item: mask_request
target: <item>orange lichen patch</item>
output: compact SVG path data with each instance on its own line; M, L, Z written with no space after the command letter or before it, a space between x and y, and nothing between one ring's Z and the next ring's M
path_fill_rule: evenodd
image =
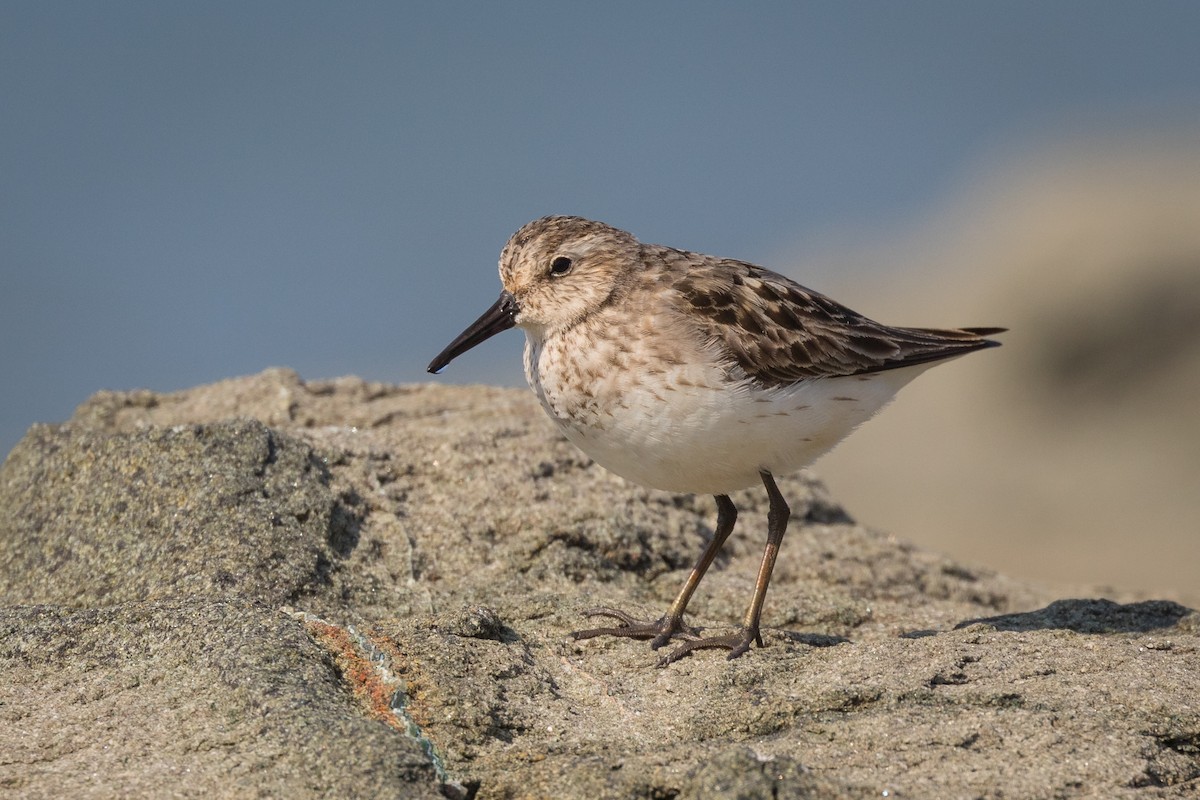
M397 664L402 663L405 659L405 655L395 641L386 635L381 633L373 628L369 627L362 631L363 637L395 663Z
M336 664L352 694L368 715L400 730L404 730L404 725L393 712L391 702L397 687L384 680L374 664L361 652L347 631L337 626L313 620L305 620L303 624L313 638L333 655Z
M373 629L366 629L361 633L368 642L389 659L391 670L405 681L405 696L404 709L406 716L423 729L432 724L434 720L432 713L431 692L427 681L423 679L423 673L416 661L408 656L395 640Z

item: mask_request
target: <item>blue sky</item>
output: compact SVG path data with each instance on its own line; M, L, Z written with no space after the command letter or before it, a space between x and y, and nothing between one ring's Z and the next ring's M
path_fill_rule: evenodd
M896 226L921 214L987 155L1046 131L1152 122L1156 114L1200 124L1200 4L1073 2L604 3L28 2L0 2L0 453L6 453L33 421L59 421L100 388L171 390L276 366L292 366L308 379L348 374L395 382L425 380L424 364L497 295L496 258L507 236L526 221L548 213L578 213L628 228L644 240L763 262L837 229ZM445 380L520 385L520 335L513 333L456 361ZM820 289L820 276L796 276Z

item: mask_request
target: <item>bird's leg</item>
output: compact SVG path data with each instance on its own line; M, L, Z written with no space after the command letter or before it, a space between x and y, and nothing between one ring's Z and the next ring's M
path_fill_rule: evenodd
M715 499L718 507L717 525L713 537L692 569L681 591L664 616L653 622L641 621L622 611L609 607L590 608L583 612L585 616L601 616L614 618L623 624L616 626L577 631L570 634L577 640L604 635L652 639L651 649L658 649L676 636L693 640L698 638L696 632L683 624L683 616L689 601L716 555L733 530L737 515L737 509L727 495L716 495Z
M664 666L697 649L710 648L729 648L728 659L734 659L748 651L753 642L763 647L760 631L760 618L772 572L790 515L790 510L770 472L763 470L760 475L769 495L768 537L751 602L739 631L729 635L691 639L679 646L660 661L660 666Z

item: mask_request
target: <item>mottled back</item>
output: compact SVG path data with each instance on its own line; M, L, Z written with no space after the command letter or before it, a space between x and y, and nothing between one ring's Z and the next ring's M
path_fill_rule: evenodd
M725 350L746 375L767 386L787 385L810 378L845 376L904 367L963 354L999 344L981 337L1001 332L1003 328L930 329L894 327L880 324L825 296L772 271L745 262L711 257L649 244L643 248L645 256L671 262L690 264L690 268L669 270L684 313L689 313L716 346Z

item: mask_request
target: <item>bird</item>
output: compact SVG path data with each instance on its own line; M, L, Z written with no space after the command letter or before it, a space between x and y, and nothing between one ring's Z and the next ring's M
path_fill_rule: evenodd
M524 368L526 379L547 415L567 439L603 467L635 483L668 492L714 495L717 508L717 527L668 611L657 620L644 620L607 605L584 610L585 616L607 618L617 624L572 632L576 640L607 636L649 639L654 651L673 641L677 646L658 663L663 666L702 648L724 649L731 660L762 644L761 616L773 568L791 511L774 478L805 468L887 404L899 389L933 364L1001 344L987 337L1006 331L1001 327L920 328L883 325L780 274L751 263L642 242L625 230L578 216L546 216L524 225L506 242L499 259L500 298L432 360L427 371L439 374L454 358L513 326L525 331ZM729 493L761 483L769 498L767 540L751 600L739 627L728 634L704 636L683 621L688 603L736 523L737 511Z

